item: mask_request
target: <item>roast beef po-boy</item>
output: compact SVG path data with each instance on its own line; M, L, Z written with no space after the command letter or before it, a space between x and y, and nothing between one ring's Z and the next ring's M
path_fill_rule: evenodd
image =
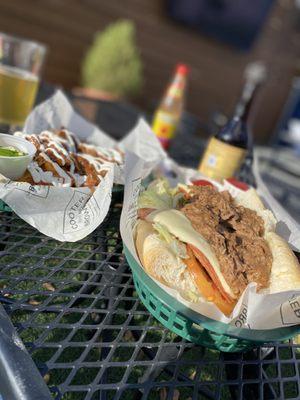
M201 298L214 303L227 317L231 313L236 303L249 283L253 282L257 283L257 291L272 293L300 288L300 267L297 259L287 243L275 233L276 220L271 211L267 210L254 189L241 192L234 199L228 191L220 191L206 180L199 185L180 185L172 190L165 180L158 180L149 185L147 189L140 194L139 201L138 219L135 231L135 242L138 255L142 264L147 272L159 281L178 290L188 299L196 302Z

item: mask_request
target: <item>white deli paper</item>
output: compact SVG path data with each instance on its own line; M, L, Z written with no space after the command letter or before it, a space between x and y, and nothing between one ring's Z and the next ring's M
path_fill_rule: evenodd
M168 293L182 303L183 307L188 307L201 314L214 320L230 324L237 328L260 329L271 329L296 325L300 323L300 290L289 291L273 294L260 294L256 293L256 284L250 283L239 300L229 319L212 303L202 300L196 303L187 301L178 291L166 286L152 278L156 283ZM121 234L124 243L138 264L143 268L136 253L133 237L134 226L137 219L137 202L141 186L142 176L141 172L145 169L145 162L134 154L129 153L126 155L125 170L125 181L124 202L120 224ZM273 204L278 205L276 201L268 191L266 199L264 184L261 188L259 179L259 184L258 191L263 200L267 200L278 221L278 226L281 227L281 234L288 242L290 237L293 239L294 248L300 249L299 241L293 238L299 238L300 230L296 223L290 224L288 229L282 229L286 224L286 216L284 213L284 221L281 217L280 211L277 206L273 209ZM174 161L167 159L161 164L159 169L166 175L172 171L171 176L175 172L177 176L169 179L174 184L178 182L190 183L192 179L201 178L200 172L178 166ZM224 189L229 190L233 196L236 196L238 189L228 183L223 186L219 184L219 189Z
M111 201L113 183L124 184L124 174L123 165L119 166L107 163L104 167L109 171L92 193L89 188L78 188L31 185L27 183L15 182L3 179L0 185L0 197L17 215L44 234L61 241L75 242L85 237L101 224L107 214ZM38 134L44 130L65 127L75 134L81 141L107 148L118 147L125 152L129 149L139 156L145 158L147 165L147 174L161 160L167 156L159 142L145 121L140 119L134 129L120 142L114 140L94 125L90 123L76 113L67 99L61 91L57 91L52 97L35 108L26 120L23 131L29 134L33 133Z

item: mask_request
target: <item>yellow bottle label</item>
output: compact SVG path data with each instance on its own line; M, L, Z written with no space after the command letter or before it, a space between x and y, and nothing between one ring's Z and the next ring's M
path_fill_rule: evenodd
M169 140L173 138L177 127L178 122L178 118L172 115L163 111L158 111L155 116L153 122L152 128L158 138L166 140Z
M182 84L174 84L170 86L167 92L167 95L173 98L179 98L181 97L183 93L183 89Z
M200 172L209 177L213 179L220 180L232 177L241 165L244 159L246 152L246 150L225 143L213 137L210 141L198 168Z

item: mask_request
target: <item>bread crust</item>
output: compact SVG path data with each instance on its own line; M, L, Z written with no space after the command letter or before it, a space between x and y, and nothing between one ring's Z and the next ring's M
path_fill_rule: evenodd
M300 268L299 263L296 257L286 241L274 232L268 232L266 235L266 239L272 252L273 260L269 287L270 293L275 293L290 290L300 289Z
M261 199L254 188L250 188L249 190L240 192L235 199L236 203L245 207L253 210L257 212L265 210L265 207Z
M250 189L239 193L235 200L237 204L250 209L254 211L263 219L265 228L265 232L275 231L277 221L271 210L266 209L261 199L254 188Z
M159 281L167 286L174 288L180 292L182 296L191 300L189 297L192 292L193 298L194 302L196 297L200 297L201 295L196 287L193 279L183 262L175 256L165 243L159 239L158 235L154 230L151 223L141 220L139 220L136 227L136 233L135 242L136 248L139 258L147 273Z

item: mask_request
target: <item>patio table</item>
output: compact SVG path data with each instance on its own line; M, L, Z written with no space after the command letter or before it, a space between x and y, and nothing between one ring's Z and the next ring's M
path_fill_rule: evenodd
M129 267L122 251L122 243L119 232L119 221L122 204L122 193L114 193L109 213L101 226L86 238L76 243L61 243L45 236L27 224L11 212L0 212L0 276L1 302L34 363L27 369L18 370L18 366L6 359L7 380L0 379L0 392L5 400L60 399L66 400L153 399L167 400L222 399L296 399L300 397L299 361L300 355L300 345L292 342L269 344L244 353L223 353L192 344L173 334L158 323L144 307L137 296ZM197 123L184 125L170 153L174 158L190 166L196 166L203 145L197 134ZM43 379L50 391L42 391L35 397L29 391L42 386ZM11 378L19 374L31 377L31 382L25 379L17 391L18 379ZM276 180L276 195L286 194L287 181L280 183L282 190L281 194ZM113 126L115 136L122 132L122 127ZM117 120L120 106L115 105L115 120ZM293 215L298 212L295 205L291 208ZM32 374L35 365L40 373ZM109 109L113 114L114 106L109 105ZM101 110L105 113L105 104Z

